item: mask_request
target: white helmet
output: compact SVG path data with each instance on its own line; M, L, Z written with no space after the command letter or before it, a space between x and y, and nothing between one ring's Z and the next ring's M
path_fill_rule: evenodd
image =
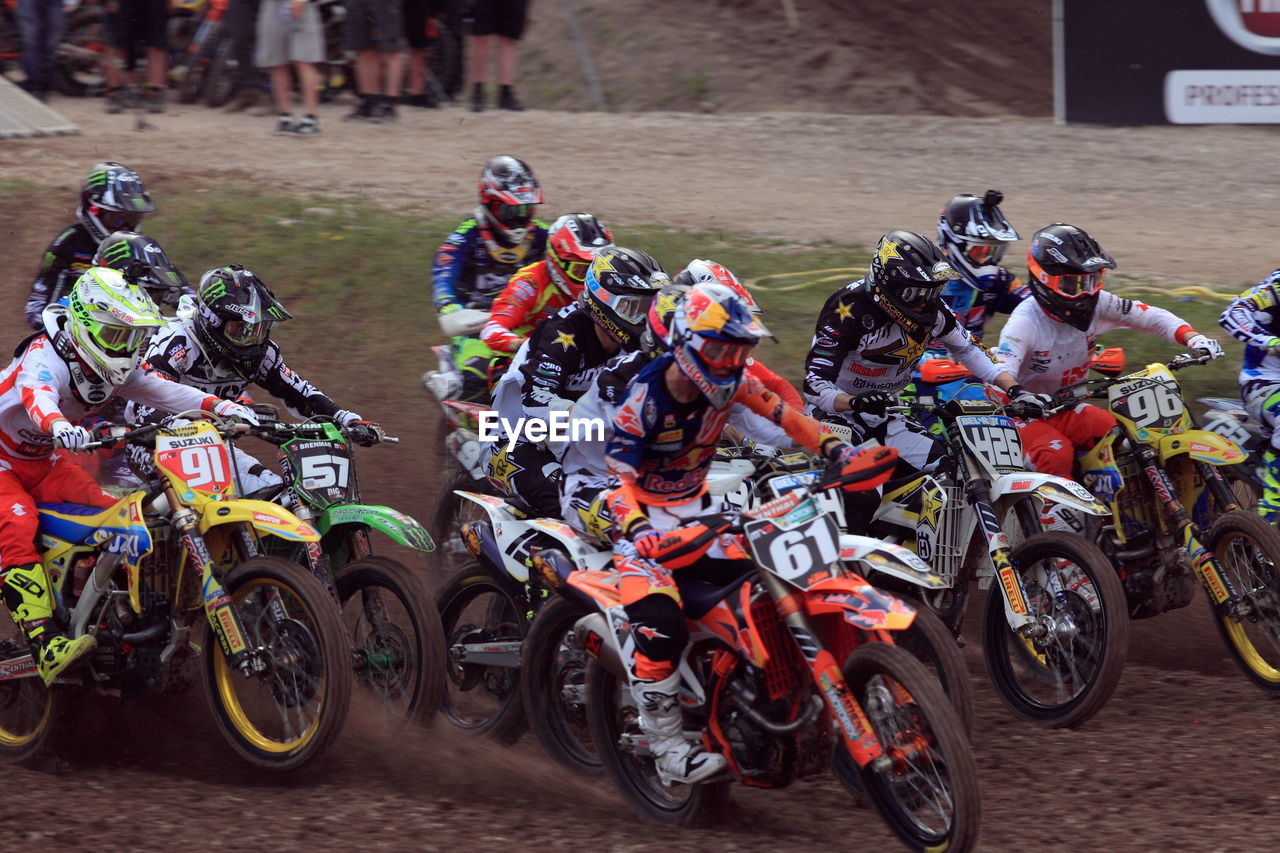
M163 325L159 310L149 295L138 286L128 283L120 272L106 267L91 267L77 280L69 296L67 314L67 327L72 347L87 367L100 376L104 382L113 386L122 384L137 365L141 351L155 330Z

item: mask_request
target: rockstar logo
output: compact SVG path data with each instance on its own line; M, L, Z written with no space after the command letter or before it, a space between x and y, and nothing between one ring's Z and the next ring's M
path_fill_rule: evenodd
M503 489L509 492L511 489L510 478L524 468L511 460L507 452L503 450L491 459L488 466L488 472L490 479L499 483Z
M888 344L877 349L865 351L866 358L881 364L913 364L921 358L925 349L925 340L916 341L904 335L900 341Z
M676 293L660 293L655 302L655 306L658 316L664 316L669 312L673 311L676 307L680 294Z
M945 503L938 490L931 487L921 486L921 500L920 521L937 530L939 525L939 513Z
M560 332L552 343L560 344L564 349L566 351L571 348L576 348L575 336L573 334L566 332Z
M877 254L878 259L881 264L887 263L889 259L903 259L898 250L899 241L884 241L878 249Z
M838 303L836 311L839 319L844 320L849 319L852 315L852 306L841 302Z

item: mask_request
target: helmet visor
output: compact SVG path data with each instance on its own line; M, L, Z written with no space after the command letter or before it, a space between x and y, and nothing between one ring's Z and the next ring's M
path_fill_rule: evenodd
M1006 244L973 244L966 248L964 254L969 261L977 265L989 265L998 264L1005 252Z
M752 344L727 341L714 338L705 338L699 349L699 355L702 360L712 371L721 372L728 372L737 371L745 367L751 352L754 348Z
M223 328L223 335L230 344L237 346L255 346L261 344L267 340L271 325L270 321L252 322L244 320L227 321Z
M1074 275L1049 275L1045 283L1048 287L1064 297L1070 299L1076 299L1095 294L1101 289L1105 278L1105 269L1093 273Z
M144 344L154 331L154 327L134 327L103 325L98 332L96 336L105 351L113 355L121 355L125 356L133 354Z

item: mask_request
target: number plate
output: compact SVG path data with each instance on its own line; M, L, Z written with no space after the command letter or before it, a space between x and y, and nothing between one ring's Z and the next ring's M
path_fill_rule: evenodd
M822 577L830 577L825 572L839 560L839 532L831 514L823 513L797 523L789 523L790 515L781 519L768 519L749 522L745 525L745 533L756 561L760 567L794 583L800 583L815 572L820 572Z
M1171 387L1167 382L1151 379L1141 379L1113 387L1109 390L1109 398L1112 410L1118 416L1130 422L1138 429L1166 430L1178 425L1184 415L1185 407L1176 384Z
M211 495L227 495L232 489L230 458L225 443L215 430L207 424L195 424L164 430L156 436L156 466L167 475L180 495L188 490Z
M349 446L344 441L324 439L295 439L285 444L282 448L293 476L295 487L309 503L322 507L347 502L351 485L351 456Z
M989 468L998 473L1024 469L1023 454L1019 433L1011 418L994 416L961 416L956 418L956 423L960 428L962 439L967 449Z

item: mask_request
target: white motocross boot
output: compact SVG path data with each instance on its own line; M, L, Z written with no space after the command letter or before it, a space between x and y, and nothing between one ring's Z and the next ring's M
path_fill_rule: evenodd
M675 673L657 682L635 682L631 689L640 712L639 722L641 730L650 738L652 755L661 780L664 784L694 784L705 780L721 772L728 763L723 755L705 751L701 743L685 740L682 729L683 714L679 702L680 673Z

